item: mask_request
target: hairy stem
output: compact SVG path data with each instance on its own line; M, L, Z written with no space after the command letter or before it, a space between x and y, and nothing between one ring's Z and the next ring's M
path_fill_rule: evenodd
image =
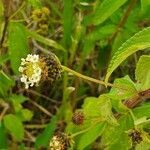
M129 108L133 108L144 100L150 98L150 89L143 91L138 93L138 95L134 97L133 98L126 101L125 101L124 105L125 105Z
M150 98L150 89L148 89L144 91L137 93L139 94L130 99L125 101L124 104L127 108L132 109L133 108L145 100ZM117 113L113 115L117 118L118 118L122 115L119 113Z
M108 86L120 89L124 90L128 90L124 88L119 86L114 85L110 83L105 83L104 81L93 78L79 73L67 67L62 65L63 70L71 73L76 76L85 80L93 82L99 84L103 85L107 87Z

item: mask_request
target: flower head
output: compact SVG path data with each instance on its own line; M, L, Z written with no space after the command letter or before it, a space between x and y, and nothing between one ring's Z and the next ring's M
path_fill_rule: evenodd
M46 7L41 7L43 8L33 10L32 14L32 18L34 25L35 30L36 28L36 32L40 34L45 36L49 34L49 20L50 10Z
M62 133L60 133L58 134L53 136L49 144L50 150L67 150L68 148L69 146L70 148L69 140L66 134Z
M50 13L50 10L46 7L44 7L40 9L35 9L32 13L32 17L34 21L39 21L45 19L45 20L49 18L48 17Z
M41 56L34 54L35 55L30 54L29 53L25 59L23 57L21 60L21 64L19 68L19 72L23 73L20 80L25 84L25 88L28 89L30 87L34 86L34 85L38 86L40 81L43 81L48 80L53 81L57 79L60 75L61 71L61 66L58 60L59 59L56 59L55 55L50 56L46 57L47 56Z

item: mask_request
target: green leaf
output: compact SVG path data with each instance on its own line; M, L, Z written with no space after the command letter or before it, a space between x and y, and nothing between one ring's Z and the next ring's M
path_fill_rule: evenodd
M122 150L129 150L131 147L131 145L129 137L127 131L132 128L133 128L134 124L133 119L128 115L126 115L119 118L119 125L116 127L110 126L106 127L106 128L103 135L102 136L102 145L106 146L106 149L112 150L116 150L116 148Z
M143 141L142 142L136 145L136 150L149 150L150 148L150 143Z
M109 98L108 98L105 93L103 96L102 94L99 98L93 97L89 97L84 100L84 104L82 106L83 109L82 110L84 114L85 119L82 125L78 126L77 126L72 123L70 123L67 127L67 133L70 133L75 134L79 132L84 131L86 131L79 135L78 135L76 139L75 139L77 143L77 149L81 150L83 149L92 143L98 137L102 134L103 131L107 124L113 125L114 126L118 125L116 119L115 119L111 110L111 104Z
M16 101L12 101L12 105L15 112L15 113L20 112L22 108L23 108L21 104Z
M10 56L10 60L12 68L15 74L18 74L19 73L18 69L20 65L21 59L21 58L26 57L27 54L29 53L27 39L27 35L25 29L25 28L22 24L13 22L12 21L9 25L8 30L9 31L8 36L9 52Z
M108 80L113 71L129 56L136 52L136 51L145 49L149 47L150 47L150 27L148 27L146 28L141 31L137 33L132 37L125 42L116 52L113 56L109 65L105 79L105 82L108 82Z
M112 57L115 53L124 42L130 38L137 32L140 30L138 30L133 33L132 34L130 30L129 32L126 28L126 30L121 31L123 32L118 33L117 37L115 38L113 43L112 46ZM132 28L135 29L135 27Z
M33 115L32 111L31 111L28 109L22 109L16 114L17 116L17 118L18 116L20 120L23 121L30 121L32 119Z
M150 88L150 56L146 55L142 55L144 56L141 56L138 62L136 67L135 76L137 81L140 82L141 86L140 84L141 90L145 90Z
M21 104L21 103L25 102L28 98L22 95L12 94L11 94L9 98L11 101L15 101Z
M35 148L38 149L41 147L45 147L45 149L48 145L50 140L51 139L56 128L57 122L57 118L54 116L51 120L50 122L45 129L37 138L35 144Z
M116 88L112 87L109 93L107 94L111 101L112 107L118 112L123 112L121 113L128 111L128 110L124 105L122 102L122 100L130 99L131 98L138 94L138 93L135 86L134 82L131 80L129 76L125 76L125 77L117 79L114 82L114 86L117 86L121 88Z
M12 96L11 94L9 98L8 98L10 101L12 105L15 112L15 113L19 113L22 109L23 108L21 104L22 103L26 100L28 99L22 95L20 95L12 94Z
M84 100L84 104L82 106L84 112L87 117L99 116L101 114L99 110L100 110L101 104L101 102L97 99L99 98L93 97L89 97Z
M125 150L129 150L130 147L131 149L131 143L130 143L128 135L122 132L121 133L117 133L119 138L117 138L115 142L109 146L108 147L109 150L116 150L116 146L118 149ZM114 138L113 135L112 138ZM111 133L111 130L110 131Z
M13 80L8 77L3 71L0 71L0 95L2 96L6 96L7 95L7 91L11 88L11 86L15 85L14 84Z
M136 87L134 83L130 78L129 76L124 76L126 77L116 79L114 82L114 86L117 86L121 88L116 88L112 87L111 92L110 90L109 96L113 98L122 100L131 98L132 97L138 94Z
M149 10L150 8L150 0L141 0L141 5L142 11Z
M81 135L82 136L77 137L77 148L78 150L82 150L96 140L103 132L106 126L106 125L105 121L104 123L98 123L92 127L92 125L90 129L90 130Z
M13 114L9 114L5 116L4 119L4 125L5 127L16 140L19 141L23 140L24 136L24 130L23 125L20 119L14 115Z
M53 48L64 51L66 50L59 44L55 41L44 37L36 33L37 32L30 31L26 29L27 32L29 36L38 41L41 43L42 43Z
M145 117L150 118L150 104L148 103L146 103L141 106L137 107L133 109L133 112L136 118L138 118Z
M113 115L111 109L111 105L109 97L108 98L106 94L102 95L98 98L93 97L89 97L84 100L84 103L82 107L83 107L83 111L86 117L92 119L90 118L94 118L96 117L102 120L102 121L106 121L111 124L115 125L117 124L116 120Z
M7 138L5 129L2 123L0 121L0 149L3 150L7 149L8 148L7 145Z
M27 97L22 96L24 95L19 95L13 94L9 97L9 99L12 105L17 117L22 121L30 121L32 118L33 114L30 110L26 109L23 109L22 105L21 105L26 99L27 101Z
M114 0L116 1L112 0L104 0L103 2L98 5L96 9L93 17L91 22L95 25L101 24L102 23L109 17L118 9L128 0Z
M146 125L149 123L150 123L150 119L148 119L148 118L144 116L144 117L138 119L136 118L135 117L134 122L135 126ZM145 128L145 127L144 126L144 128Z

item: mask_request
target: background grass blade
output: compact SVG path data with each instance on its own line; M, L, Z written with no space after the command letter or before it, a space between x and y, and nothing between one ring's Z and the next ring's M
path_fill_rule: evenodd
M28 35L39 42L51 47L59 50L65 51L65 49L59 44L53 40L46 38L40 35L35 32L27 30Z
M67 1L69 0L63 0L64 4L63 19L63 23L64 33L63 38L64 46L67 47L69 46L71 41L71 37L72 23L73 23L72 20L73 6L72 8L73 3L72 5L72 0Z

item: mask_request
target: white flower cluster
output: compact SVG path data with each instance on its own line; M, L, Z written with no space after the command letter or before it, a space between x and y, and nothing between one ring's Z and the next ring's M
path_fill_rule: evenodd
M57 136L53 136L53 137L50 142L49 147L50 145L50 150L57 150L55 149L59 150L62 150L62 144L58 137Z
M25 84L25 88L28 89L30 85L31 88L35 83L35 85L39 85L38 84L41 78L41 75L42 71L38 64L39 60L39 55L35 55L34 53L34 55L28 54L26 58L25 59L23 58L21 59L22 63L21 61L21 66L19 68L19 72L23 73L22 74L21 81L22 82ZM27 71L30 72L30 75L26 73Z

